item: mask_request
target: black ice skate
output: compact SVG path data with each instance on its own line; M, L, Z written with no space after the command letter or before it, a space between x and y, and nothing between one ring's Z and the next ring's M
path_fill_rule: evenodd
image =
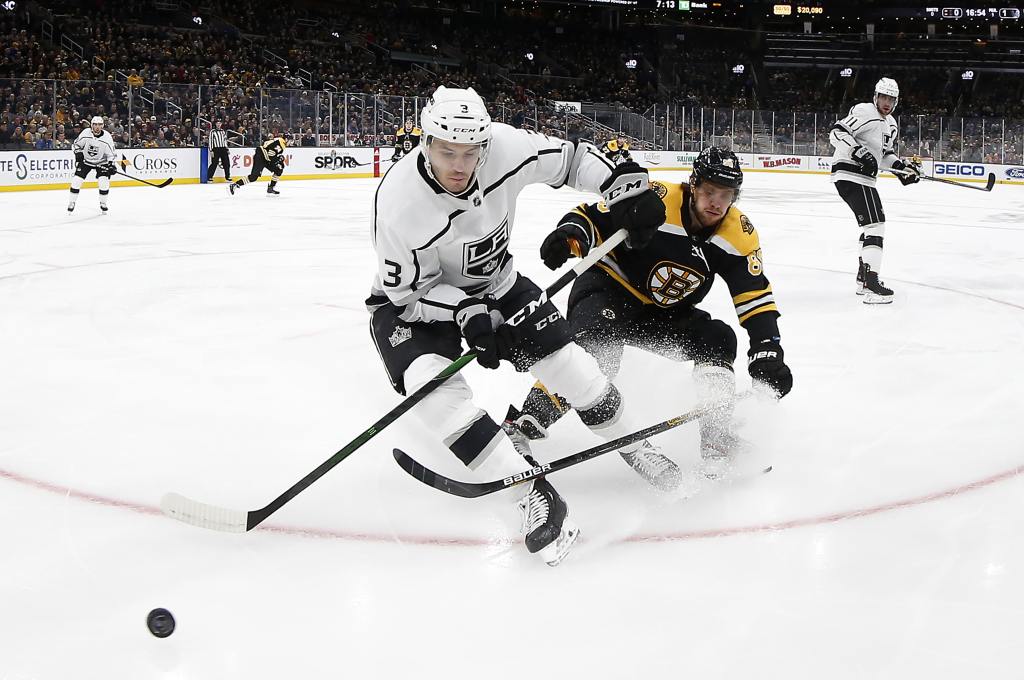
M865 299L862 301L866 304L890 304L893 300L893 291L885 286L878 278L878 273L873 271L868 267L866 267L865 278Z
M232 182L229 186L229 191L231 195L234 195L235 193L236 188L238 188L238 186L236 183Z
M670 459L660 452L658 448L645 439L637 448L631 451L619 451L621 456L641 477L660 490L665 491L673 491L679 486L682 480L682 475L678 466Z
M108 210L108 206L104 204L101 204L100 206L102 213L103 214L107 214Z
M532 553L537 553L550 566L557 566L568 554L579 535L579 528L569 520L567 506L564 500L544 478L538 478L532 482L529 492L517 503L523 514L523 530L527 549Z
M860 257L858 260L858 270L856 280L856 295L866 295L865 282L865 274L867 270L867 266Z
M274 195L280 195L280 193L273 185L269 185L267 189L267 194Z

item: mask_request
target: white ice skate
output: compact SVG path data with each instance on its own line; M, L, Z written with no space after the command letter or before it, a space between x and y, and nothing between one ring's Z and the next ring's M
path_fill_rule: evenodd
M721 432L713 436L702 436L700 473L709 480L716 480L726 478L732 471L737 457L749 451L751 447L747 441L730 432Z
M673 491L678 487L682 479L682 475L678 466L655 446L645 439L637 448L631 451L619 451L621 456L641 477L661 491Z

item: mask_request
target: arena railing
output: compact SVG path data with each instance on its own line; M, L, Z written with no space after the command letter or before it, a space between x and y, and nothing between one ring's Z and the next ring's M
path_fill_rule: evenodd
M206 144L210 121L219 120L238 134L231 141L250 147L271 136L284 135L291 144L309 146L385 146L393 143L395 129L410 119L417 122L426 98L318 90L281 89L240 85L205 85L148 83L136 88L111 74L106 81L17 79L0 79L0 100L7 104L0 116L0 149L66 148L93 115L103 115L118 144L124 147L186 147ZM493 120L566 138L602 142L613 134L625 133L637 149L699 150L710 145L725 146L738 152L830 156L829 131L839 115L833 112L803 112L704 107L676 104L648 106L642 113L618 105L546 100L536 96L522 100L504 96L488 103ZM915 115L911 109L896 116L901 132L899 153L948 161L1024 164L1024 119Z

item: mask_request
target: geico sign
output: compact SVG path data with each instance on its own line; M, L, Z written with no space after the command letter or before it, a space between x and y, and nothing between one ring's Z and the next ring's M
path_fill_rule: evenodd
M137 170L144 171L155 171L163 172L176 170L178 167L177 159L172 157L171 158L161 157L149 157L143 154L134 154L130 159L131 167Z
M934 174L941 175L975 176L982 177L986 176L985 166L976 164L944 163L934 163Z

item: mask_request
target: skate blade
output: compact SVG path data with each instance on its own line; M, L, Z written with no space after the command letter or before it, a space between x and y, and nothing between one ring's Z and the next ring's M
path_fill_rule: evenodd
M540 555L548 566L558 566L568 555L580 534L580 528L567 520L563 525L563 529L559 536L551 545L540 551Z
M865 298L862 302L865 304L892 304L894 296L881 296L868 293L870 294L866 294Z

